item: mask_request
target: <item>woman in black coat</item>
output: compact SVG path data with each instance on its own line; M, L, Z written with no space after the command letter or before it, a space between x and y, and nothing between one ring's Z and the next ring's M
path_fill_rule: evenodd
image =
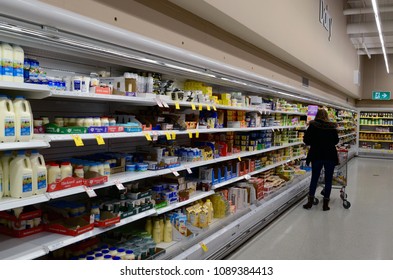
M319 109L314 120L310 122L303 140L305 144L310 146L306 161L308 165L311 161L312 171L312 175L309 189L308 202L302 206L306 209L310 209L313 204L316 190L322 167L324 167L325 173L325 184L323 204L323 211L330 210L329 204L333 175L335 166L338 165L338 157L336 147L339 141L338 132L337 134L336 124L329 121L327 110Z

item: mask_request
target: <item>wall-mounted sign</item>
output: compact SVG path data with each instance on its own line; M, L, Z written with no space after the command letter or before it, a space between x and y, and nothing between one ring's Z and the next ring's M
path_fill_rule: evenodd
M390 100L391 98L391 92L387 91L373 91L372 94L372 100Z
M328 6L325 2L324 0L320 0L319 16L319 20L320 22L326 30L327 32L328 30L328 38L329 42L331 40L332 32L332 24L333 20L328 11Z

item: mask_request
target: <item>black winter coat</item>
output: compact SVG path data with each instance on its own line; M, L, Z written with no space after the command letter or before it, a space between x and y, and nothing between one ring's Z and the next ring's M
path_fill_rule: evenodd
M306 159L307 164L315 160L329 160L334 161L337 166L338 164L338 158L337 151L335 146L339 143L339 139L335 124L331 122L326 122L319 120L315 120L310 122L309 127L308 127L303 140L305 144L311 146Z

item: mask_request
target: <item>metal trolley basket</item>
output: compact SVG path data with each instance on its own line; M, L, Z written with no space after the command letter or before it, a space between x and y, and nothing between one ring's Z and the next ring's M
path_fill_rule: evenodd
M339 161L339 165L336 166L334 171L332 185L332 189L340 189L340 197L343 202L343 207L348 210L351 206L351 203L347 200L346 185L347 187L348 159L348 149L337 149ZM324 195L324 184L325 180L324 171L322 168L320 179L319 177L319 183L323 188L320 195ZM316 197L313 204L316 205L320 202Z

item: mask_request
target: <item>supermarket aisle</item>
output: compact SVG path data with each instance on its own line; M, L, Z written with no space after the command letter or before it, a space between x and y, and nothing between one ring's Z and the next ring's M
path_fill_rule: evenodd
M274 222L268 227L226 259L304 259L308 260L315 259L363 259L367 260L380 259L393 259L393 225L392 220L393 206L392 202L393 194L392 176L393 172L393 161L376 159L355 158L349 164L348 183L347 194L352 206L349 210L345 210L339 197L339 190L332 190L330 211L323 212L321 203L308 211L302 208L305 199Z

